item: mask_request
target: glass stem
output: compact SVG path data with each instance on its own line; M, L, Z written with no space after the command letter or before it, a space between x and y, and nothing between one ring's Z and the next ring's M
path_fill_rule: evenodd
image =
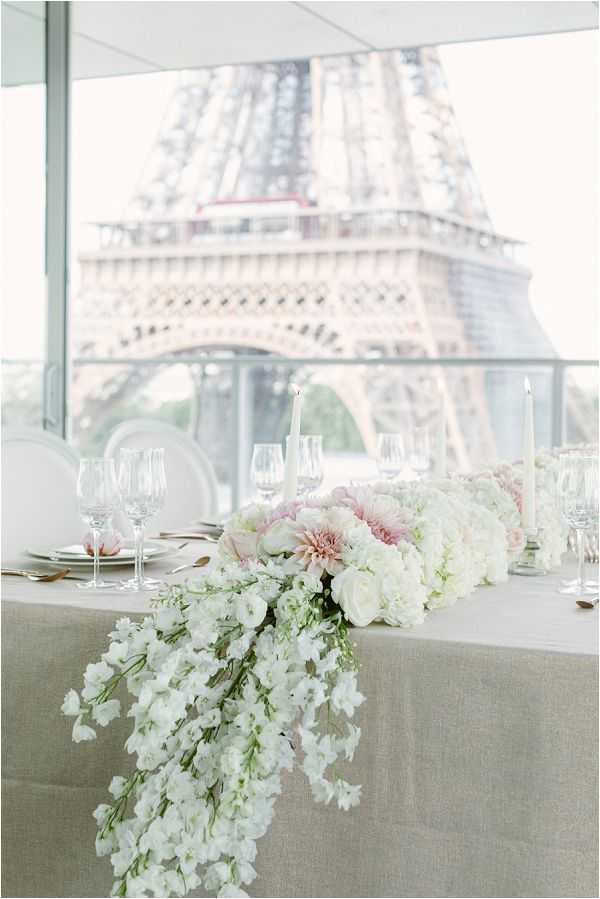
M139 584L143 583L144 573L143 547L144 543L144 530L143 523L140 522L133 525L135 545L135 579Z
M583 591L584 585L584 567L585 563L584 546L584 530L578 528L576 531L577 541L578 572L578 588Z
M92 527L93 545L93 582L95 586L99 581L99 548L100 530L96 527Z

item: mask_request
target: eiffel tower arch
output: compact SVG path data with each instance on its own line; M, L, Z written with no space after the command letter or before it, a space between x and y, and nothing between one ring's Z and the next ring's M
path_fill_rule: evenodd
M494 232L455 119L437 52L432 47L295 62L231 67L182 73L123 221L100 224L101 249L80 255L82 283L74 314L77 356L156 358L207 349L251 351L295 357L418 358L486 353L553 354L527 303L528 272L514 260L515 242ZM495 416L510 413L498 384L476 369L439 369L432 380L431 369L366 366L359 368L320 368L316 378L332 388L354 418L366 448L372 451L377 430L397 430L433 412L440 384L447 400L450 451L459 467L468 467L472 457L494 457L499 439L491 424ZM107 413L112 401L147 376L147 370L112 369L92 379L85 366L78 370L72 397L74 414L96 419Z

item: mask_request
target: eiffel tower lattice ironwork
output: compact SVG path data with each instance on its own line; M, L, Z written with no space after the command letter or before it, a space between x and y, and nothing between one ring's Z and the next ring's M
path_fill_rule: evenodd
M458 128L437 52L433 47L303 61L227 67L182 73L123 221L100 223L100 249L80 254L82 285L74 310L77 355L154 357L214 349L314 357L435 357L479 354L554 355L527 302L529 272L515 260L518 243L494 232ZM434 414L439 385L446 396L450 449L456 464L466 468L473 460L511 451L491 424L502 417L502 434L520 410L506 390L508 374L464 369L399 368L315 369L313 377L331 387L352 414L367 448L372 450L377 430L394 430ZM113 367L99 377L84 366L75 379L74 412L96 423L113 401L148 376L148 370ZM204 373L196 371L197 385L205 384Z

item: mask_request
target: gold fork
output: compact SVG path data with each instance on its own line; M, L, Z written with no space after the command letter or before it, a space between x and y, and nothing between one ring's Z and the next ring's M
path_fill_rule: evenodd
M34 582L53 582L64 578L80 580L81 579L74 576L68 577L70 570L68 568L53 572L40 572L16 569L2 569L0 574L4 575L19 576L24 577Z

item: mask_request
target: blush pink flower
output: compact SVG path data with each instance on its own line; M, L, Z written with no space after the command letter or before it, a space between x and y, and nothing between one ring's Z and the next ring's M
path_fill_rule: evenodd
M110 530L105 530L100 533L99 542L99 555L106 557L117 555L124 546L124 540L122 536L118 531ZM85 550L88 555L93 556L94 552L93 545L93 536L90 531L83 536L83 545Z
M517 527L507 531L507 541L509 554L519 554L524 549L526 541L525 538L525 534L522 528Z
M494 472L494 477L502 489L511 496L517 507L520 514L522 511L522 484L515 480L513 473L509 466L499 466Z
M322 511L304 509L295 524L293 532L293 545L291 561L319 579L326 572L333 576L343 569L342 554L345 547L344 530L352 520L352 513L337 509Z
M359 487L353 488L341 487L335 489L332 493L332 499L337 503L351 509L354 515L368 525L373 535L380 541L389 545L396 545L403 540L411 540L412 535L410 525L411 513L402 508L396 500L389 496L374 493L367 489Z
M340 536L326 526L313 531L309 530L304 531L298 535L298 543L294 549L292 557L310 574L321 578L324 570L332 576L342 570L341 556L343 548L343 543Z
M298 512L302 507L303 504L299 501L290 501L292 502L282 503L272 509L266 516L258 528L258 534L262 535L276 522L285 519L295 520Z
M256 558L257 554L257 532L248 531L239 529L226 532L221 538L221 544L225 552L232 558L238 561L243 562Z

